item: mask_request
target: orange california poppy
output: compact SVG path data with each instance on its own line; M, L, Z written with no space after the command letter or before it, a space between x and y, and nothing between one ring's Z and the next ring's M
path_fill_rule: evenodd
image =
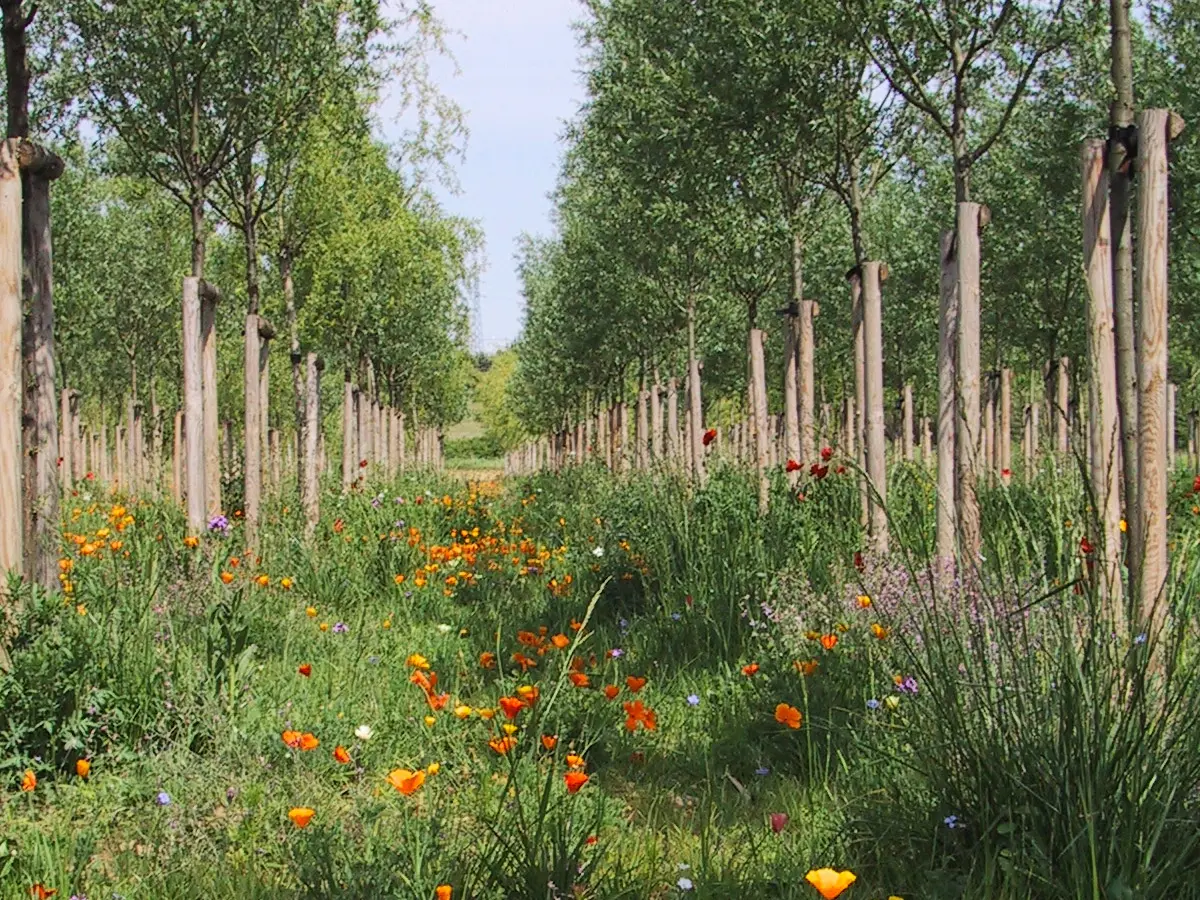
M548 751L553 751L557 745L559 737L551 735L543 735L541 738L541 742L544 748Z
M416 653L411 653L406 660L406 664L411 668L423 670L429 670L430 665L427 659L423 655Z
M490 720L495 716L495 710L491 708L483 707L476 710L481 719Z
M520 699L524 702L526 706L532 707L537 701L540 695L539 688L535 685L523 685L517 687L516 692Z
M435 900L452 900L452 886L447 884L443 884L435 887Z
M565 761L568 767L574 769L581 769L586 766L586 762L584 758L576 754L566 754Z
M587 674L580 672L570 672L568 676L573 685L578 688L585 688L589 686L590 682L589 676Z
M406 796L411 795L422 786L426 778L426 772L423 768L415 771L404 769L396 769L389 773L387 780L397 791Z
M889 634L889 630L885 627L878 623L873 623L871 627L872 634L879 640L883 640L887 638Z
M33 770L27 769L23 774L21 782L21 791L26 792L31 792L37 787L37 778Z
M303 829L308 825L316 813L312 808L302 807L289 809L288 816L289 818L297 828Z
M481 667L488 669L494 668L496 663L496 657L494 652L482 652L479 657L479 663Z
M785 703L779 703L775 709L775 720L780 723L792 729L798 729L802 721L802 715L799 710Z
M572 619L569 626L572 630L577 632L583 627L583 623L579 622L576 620Z
M604 687L603 692L606 698L611 701L616 698L619 693L619 687L615 685L608 685Z
M820 642L826 651L830 651L838 644L838 635L831 633L821 635Z
M748 677L755 675L759 670L759 664L755 663L751 663L742 667L742 674Z
M805 660L807 661L796 660L793 664L794 668L801 674L805 676L811 676L817 669L819 664L817 660Z
M438 711L444 708L447 704L450 696L448 693L436 694L430 692L426 694L431 710Z
M302 734L300 738L299 749L302 751L310 751L317 748L320 742L312 733L307 732Z
M80 759L76 761L75 767L77 775L81 778L87 778L90 773L91 764L89 760L84 759Z
M300 749L302 736L300 732L292 730L285 730L281 736L284 743L289 747L293 749Z
M505 736L503 737L497 736L489 740L489 746L497 753L503 755L508 753L516 744L516 739L511 736Z
M856 880L855 874L849 870L838 872L828 867L809 871L806 876L806 880L818 891L825 900L834 900Z
M311 664L306 663L299 665L298 670L299 674L305 677L310 677L312 672L312 668Z
M536 668L537 664L536 660L519 652L514 652L511 658L513 662L520 666L523 672L527 672L531 668Z
M335 748L333 755L335 760L340 764L346 765L351 762L351 758L347 750L341 746Z
M638 723L646 730L656 730L656 712L644 706L643 702L639 700L634 702L626 702L623 706L627 716L625 724L626 729L631 732L636 730Z
M234 579L233 573L226 571L222 571L219 577L222 582L227 585L231 583Z
M563 775L568 792L572 794L577 793L584 784L589 780L589 776L580 771L569 771Z
M47 900L57 894L57 889L50 889L39 883L35 883L30 889L30 895L38 900Z
M570 639L564 634L560 633L555 635L551 638L551 642L556 649L564 649L570 645Z
M630 691L635 693L639 691L643 688L647 681L646 677L637 677L630 675L625 678L626 685Z
M520 698L514 697L501 697L498 702L505 715L509 719L515 719L525 704Z

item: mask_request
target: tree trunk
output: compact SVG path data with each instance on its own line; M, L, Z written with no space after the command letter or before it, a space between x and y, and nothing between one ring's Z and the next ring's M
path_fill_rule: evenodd
M957 532L956 481L956 411L958 315L957 254L955 231L942 231L940 238L940 283L938 371L937 455L936 527L937 557L942 560L952 560L955 556Z
M205 440L202 364L202 306L198 277L190 276L183 281L182 329L185 406L184 411L187 514L189 530L195 535L203 531L207 507L206 491L208 484L206 469L208 462Z
M864 339L864 385L867 408L867 438L866 445L867 471L871 486L870 531L876 553L887 554L889 547L888 523L887 519L886 449L883 392L882 307L881 285L886 276L886 269L881 262L868 261L864 266L862 274L862 328Z
M978 491L980 436L980 289L979 284L980 262L980 231L984 224L983 208L978 204L967 202L957 205L957 254L958 330L957 357L959 397L956 442L958 481L958 524L963 561L978 566L981 544Z
M765 344L765 332L760 329L751 328L748 337L748 350L750 362L751 396L752 401L751 412L754 423L756 440L755 447L755 461L758 478L758 502L760 515L766 514L769 508L769 479L768 475L770 434L768 428L768 415L766 391Z
M296 431L295 437L297 450L296 457L297 466L296 481L298 490L303 488L306 469L305 454L308 444L305 436L306 420L306 400L304 362L299 342L292 254L289 248L284 247L279 254L279 262L290 341L289 347L292 377Z
M793 240L791 262L793 301L797 305L798 319L796 324L798 400L799 404L798 416L800 437L800 457L798 461L811 462L816 457L815 438L815 375L814 358L815 354L813 321L814 315L814 305L812 300L805 297L803 277L803 243L798 235Z
M904 461L912 462L914 455L914 417L912 385L906 382L903 387L902 412L902 426L903 430L901 444Z
M697 484L703 486L705 479L705 468L703 438L704 430L701 391L700 364L697 354L696 335L696 312L695 297L689 298L687 322L688 326L688 397L689 409L691 474Z
M1143 110L1138 117L1138 175L1137 298L1140 320L1137 360L1139 460L1138 511L1142 520L1143 551L1139 598L1141 625L1157 632L1165 618L1165 590L1169 571L1167 521L1169 480L1166 440L1167 416L1168 247L1168 142L1182 131L1182 120L1165 109Z
M306 446L302 455L305 467L304 476L301 485L302 504L305 512L305 533L307 541L312 539L319 519L319 469L320 401L320 375L324 365L316 354L309 352L306 361L306 372L307 378L305 420L310 424L305 433Z
M682 448L678 410L678 381L674 376L668 379L667 392L667 423L666 432L667 456L673 466L678 466L682 455L681 448Z
M863 328L862 269L857 266L850 272L852 338L854 350L855 402L856 460L859 471L858 479L860 506L860 524L864 529L869 527L870 504L869 491L866 474L865 367L865 349Z
M201 352L203 383L203 417L202 422L204 444L207 512L210 517L220 515L222 510L222 480L217 383L217 333L215 324L217 298L212 292L203 291L201 299Z

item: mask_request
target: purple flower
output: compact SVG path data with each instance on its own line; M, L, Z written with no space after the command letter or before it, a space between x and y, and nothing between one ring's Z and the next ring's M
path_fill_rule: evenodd
M333 629L332 629L334 633L345 633L349 631L349 627L343 622L338 622L334 624Z
M760 777L764 777L770 774L770 769L764 766L760 766L760 767L756 769L754 774Z
M224 535L228 533L230 526L228 518L223 515L219 514L211 517L208 523L208 530L213 533L217 533Z
M960 827L958 817L957 815L949 815L943 820L945 825L950 829L954 829Z
M868 709L873 710L877 710L881 705L878 699L873 698L866 701L866 705Z
M624 655L624 651L620 648L612 648L610 651L610 657L615 659L620 658Z
M694 693L687 695L686 701L690 706L695 707L699 706L700 702L700 699L698 695Z
M896 684L896 689L903 693L908 693L914 695L918 694L918 684L913 676L907 676L903 681Z
M169 794L165 791L161 791L156 794L155 801L158 806L168 806L172 802Z
M677 612L671 613L671 618L675 621L681 621L681 614Z

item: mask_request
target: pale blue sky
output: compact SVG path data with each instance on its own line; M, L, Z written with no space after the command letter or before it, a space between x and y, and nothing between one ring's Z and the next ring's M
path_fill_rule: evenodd
M457 77L450 64L438 64L434 71L443 90L463 109L469 131L465 160L458 168L461 193L443 198L449 212L481 221L486 238L486 268L481 278L477 343L482 350L491 352L511 342L520 330L522 304L513 256L520 233L549 233L551 205L546 195L554 188L562 149L561 138L565 121L575 115L584 93L578 70L576 33L570 25L584 13L577 0L434 0L437 15L454 34L448 42L459 66ZM385 105L383 112L385 132L395 129Z

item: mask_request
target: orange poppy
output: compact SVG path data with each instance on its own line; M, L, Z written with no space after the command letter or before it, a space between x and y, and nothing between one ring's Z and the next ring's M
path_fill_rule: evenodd
M755 663L751 663L742 667L742 674L748 677L755 675L759 670L759 664Z
M539 688L535 685L523 685L517 687L516 692L526 706L531 707L536 703L539 698L540 694Z
M568 677L574 686L578 688L585 688L589 686L590 682L589 677L587 674L580 672L571 672Z
M341 746L335 748L333 755L335 760L340 764L347 764L351 762L351 758L347 750Z
M576 754L566 754L565 761L568 767L574 769L581 769L586 766L586 762L584 758Z
M569 627L574 631L579 631L583 627L582 623L576 620L572 619Z
M498 702L505 715L509 719L515 719L521 710L525 705L523 701L516 697L501 697Z
M426 694L431 710L437 711L443 709L449 701L449 693L435 694L431 692Z
M305 677L310 677L312 672L312 668L311 664L306 663L299 665L298 670L299 674Z
M422 786L426 778L426 771L422 769L414 771L406 769L397 769L389 773L387 780L397 791L406 796L411 795Z
M81 778L87 778L90 773L91 764L89 760L84 759L80 759L76 761L75 767L77 775Z
M45 900L57 894L57 889L49 889L45 887L40 883L35 883L30 890L30 895L38 900Z
M411 653L406 660L406 664L411 668L423 670L429 670L430 666L429 662L423 655L416 653Z
M850 886L856 879L854 873L848 870L839 872L828 867L809 871L806 876L806 880L818 891L825 900L834 900Z
M541 742L544 748L548 751L553 751L557 745L558 741L557 736L547 735L543 735L541 738Z
M836 634L830 633L820 636L820 642L826 651L830 651L838 644L838 638Z
M489 747L499 754L503 755L508 753L516 744L516 739L510 736L502 737L498 736L493 738L489 741Z
M885 627L878 623L873 623L871 627L872 634L879 640L883 640L887 638L889 634L889 630Z
M540 646L541 642L536 634L528 631L518 631L517 635L517 639L520 644L533 648Z
M802 661L798 660L793 663L794 668L801 674L805 676L810 676L817 670L819 663L815 660Z
M529 668L537 668L537 661L519 652L514 652L511 658L513 662L520 666L523 672L527 672Z
M560 633L555 635L551 638L551 642L556 649L564 649L570 645L570 639L564 634Z
M436 886L435 891L435 900L452 900L452 886L447 884Z
M635 731L639 723L646 730L656 730L656 712L644 706L643 702L639 700L631 703L627 701L623 707L627 716L625 724L626 729L631 732Z
M792 729L798 729L802 721L802 715L799 710L785 703L779 703L775 709L775 720L780 723Z
M311 751L319 746L319 740L311 733L306 732L301 735L299 742L299 749L302 751Z
M226 571L222 571L219 577L222 582L227 585L231 583L234 579L233 573Z
M625 681L627 686L630 691L635 693L639 691L643 688L647 681L646 677L636 677L631 675L626 677Z
M606 698L611 701L617 697L619 693L619 687L615 685L608 685L604 687L603 692Z
M479 663L481 667L488 669L494 668L496 663L496 657L494 653L490 652L482 652L479 657Z
M297 828L304 829L310 822L315 814L315 809L304 807L297 807L289 810L288 815L289 818Z
M299 731L287 730L282 733L281 737L284 743L289 747L293 749L300 749L302 735Z
M573 794L578 792L583 785L589 780L589 776L580 771L568 771L564 776L566 787L569 793Z

